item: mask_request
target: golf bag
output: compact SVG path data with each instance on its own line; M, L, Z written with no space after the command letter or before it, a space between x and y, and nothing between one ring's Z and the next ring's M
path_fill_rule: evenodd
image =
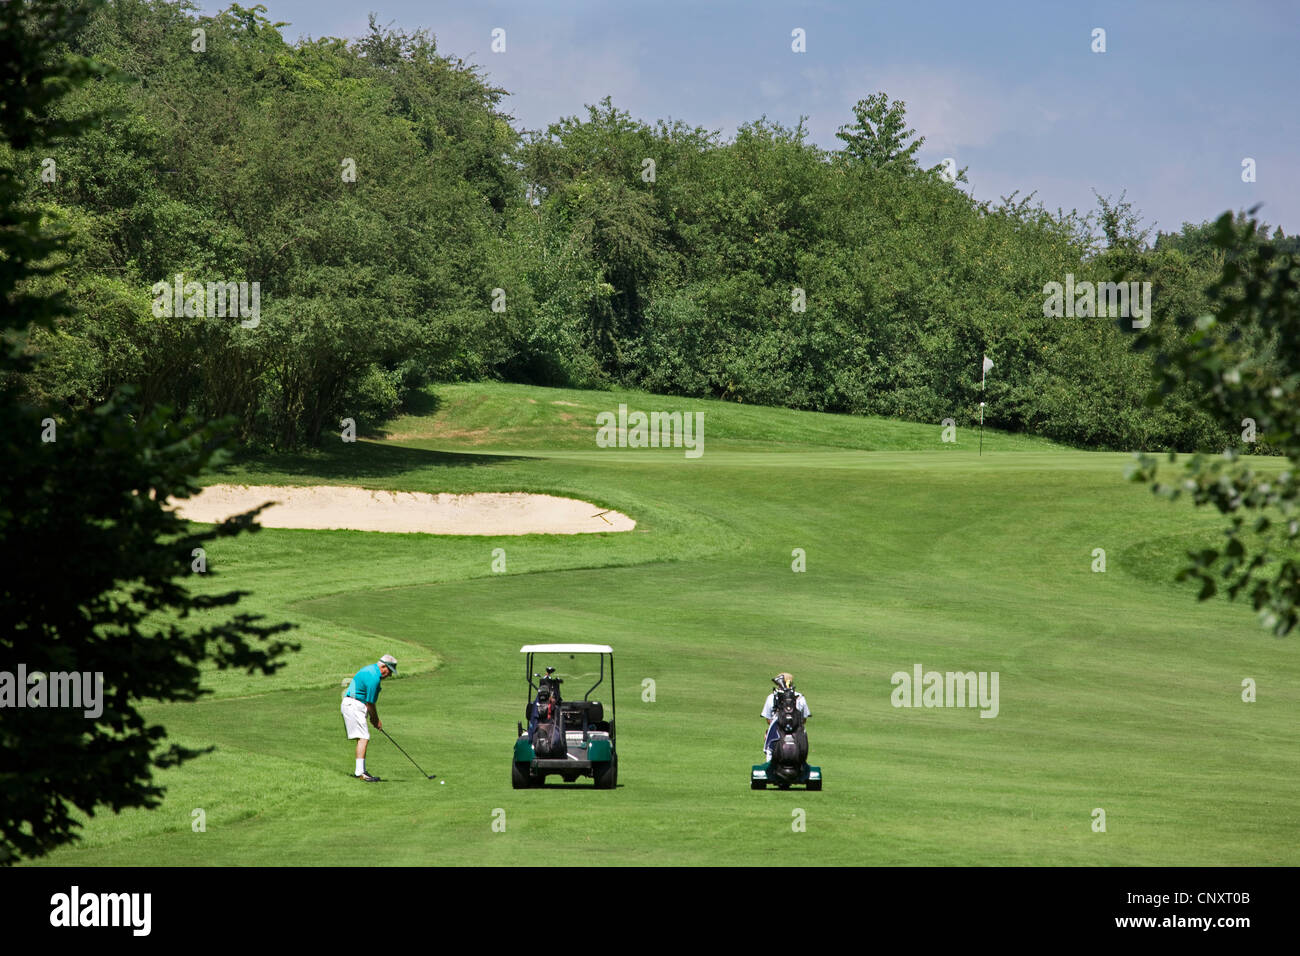
M774 724L776 728L776 737L772 745L769 772L779 780L791 780L800 774L808 754L808 742L803 714L798 706L797 693L793 687L779 687L774 696Z
M544 758L563 757L567 751L559 698L558 689L553 682L543 679L535 704L535 721L530 734L530 742L537 757Z

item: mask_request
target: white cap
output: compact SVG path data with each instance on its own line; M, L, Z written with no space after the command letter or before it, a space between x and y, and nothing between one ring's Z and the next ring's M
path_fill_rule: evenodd
M387 666L391 673L395 673L397 668L397 661L391 654L385 654L380 659L378 663Z

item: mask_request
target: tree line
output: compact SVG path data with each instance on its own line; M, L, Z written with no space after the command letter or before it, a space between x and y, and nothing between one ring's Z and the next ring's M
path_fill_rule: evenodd
M971 198L961 169L920 167L903 105L878 92L858 102L831 151L814 145L804 129L759 117L728 137L681 121L645 123L605 100L541 130L519 130L481 69L438 51L434 36L371 25L363 38L287 41L263 8L233 6L211 18L163 0L117 0L96 12L67 50L116 68L59 101L60 117L106 112L108 121L56 150L17 158L28 174L27 201L64 221L70 238L62 273L44 281L67 291L72 313L30 339L44 360L23 378L30 399L55 413L102 404L120 384L134 384L146 408L162 403L202 419L233 416L244 444L283 449L316 442L345 416L373 428L429 382L483 378L593 388L616 386L801 409L967 423L978 415L980 356L997 361L986 394L989 424L1089 447L1159 449L1221 446L1239 427L1211 417L1190 383L1156 409L1142 404L1152 379L1152 357L1132 348L1132 324L1096 315L1044 315L1047 283L1149 282L1155 324L1202 310L1224 260L1205 223L1150 239L1125 200L1101 197L1094 213L1054 212L1016 193L995 203ZM255 323L212 312L210 302L159 310L155 288L175 286L180 306L190 285L256 284L260 306Z

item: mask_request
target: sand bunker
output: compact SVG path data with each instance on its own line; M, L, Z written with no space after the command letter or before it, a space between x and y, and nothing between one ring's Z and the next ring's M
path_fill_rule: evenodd
M538 494L516 493L484 493L463 495L381 491L345 486L314 486L308 487L213 485L191 498L169 500L181 516L192 521L216 523L269 501L277 503L260 513L257 523L266 528L320 529L466 535L568 534L631 531L636 522L625 515L578 500Z

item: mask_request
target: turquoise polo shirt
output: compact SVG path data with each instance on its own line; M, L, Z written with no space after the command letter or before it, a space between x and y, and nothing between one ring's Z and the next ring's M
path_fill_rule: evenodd
M353 677L346 690L345 696L353 697L365 703L376 703L381 689L381 672L378 664L372 664L363 668Z

